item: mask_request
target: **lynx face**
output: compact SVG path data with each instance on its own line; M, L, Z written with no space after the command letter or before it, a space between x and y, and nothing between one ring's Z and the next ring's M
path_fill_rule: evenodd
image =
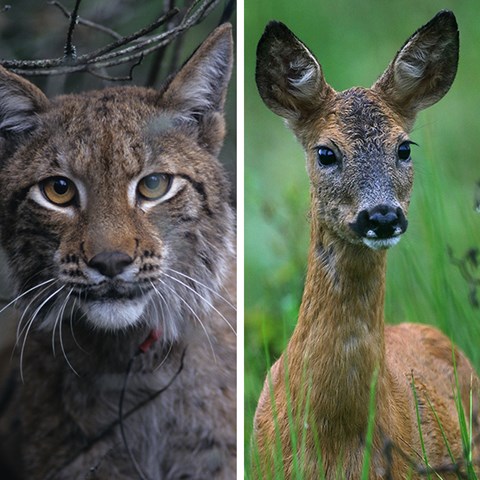
M0 75L0 122L2 155L0 175L2 244L7 252L27 321L26 326L55 328L57 322L72 311L81 313L75 317L103 329L114 330L145 322L153 328L162 328L167 337L174 338L181 330L183 318L210 308L212 292L218 289L224 273L226 261L233 253L233 215L228 204L228 188L224 173L216 158L224 137L223 104L232 61L230 28L222 26L213 33L162 91L130 87L112 88L80 95L69 95L50 101L32 84L2 69Z

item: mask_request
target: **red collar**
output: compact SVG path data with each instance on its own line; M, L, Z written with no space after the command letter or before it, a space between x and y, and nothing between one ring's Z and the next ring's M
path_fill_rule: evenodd
M161 334L161 330L159 329L152 329L147 337L144 341L144 342L140 344L139 349L139 353L146 353L156 341L160 338Z

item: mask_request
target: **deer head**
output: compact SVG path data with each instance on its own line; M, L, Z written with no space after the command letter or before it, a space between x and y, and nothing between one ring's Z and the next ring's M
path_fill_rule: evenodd
M396 244L407 227L407 214L413 179L409 133L419 111L435 103L445 95L454 80L458 64L459 36L455 18L452 12L442 11L410 37L381 76L371 88L353 88L337 93L325 80L320 64L310 50L281 22L269 23L258 45L257 56L256 81L262 99L273 112L284 118L305 150L312 193L312 214L326 232L337 238L356 244L364 244L373 249L384 249Z

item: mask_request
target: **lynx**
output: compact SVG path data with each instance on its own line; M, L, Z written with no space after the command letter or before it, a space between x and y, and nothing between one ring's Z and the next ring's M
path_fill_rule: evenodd
M223 108L233 61L231 27L224 25L216 29L173 77L159 90L136 87L116 87L48 100L35 85L4 69L0 69L0 212L1 240L17 292L18 322L15 360L0 395L1 446L5 452L19 447L18 453L10 453L19 479L235 479L236 445L236 381L234 213L229 201L229 185L217 157L225 135Z

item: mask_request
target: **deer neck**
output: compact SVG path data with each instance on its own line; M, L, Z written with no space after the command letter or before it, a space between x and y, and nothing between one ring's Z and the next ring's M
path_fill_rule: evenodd
M363 432L367 424L371 378L375 370L379 368L377 399L382 395L385 373L384 319L383 314L385 289L386 251L374 251L361 245L354 245L331 237L326 231L322 230L314 219L312 223L312 231L306 282L297 326L287 349L287 359L291 395L302 399L309 397L309 411L313 414L320 434L331 435L342 433L346 435L357 435Z

